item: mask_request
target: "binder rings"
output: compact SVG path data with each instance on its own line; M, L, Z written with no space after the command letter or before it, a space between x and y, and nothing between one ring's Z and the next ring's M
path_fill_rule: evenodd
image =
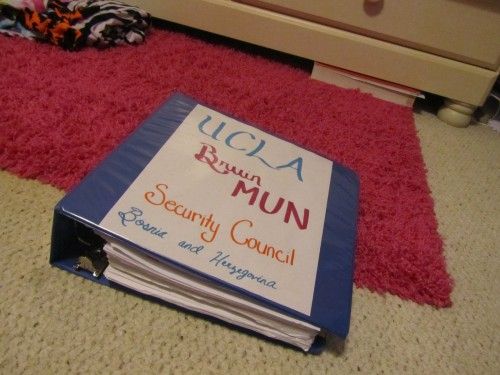
M350 318L359 187L358 178L353 171L321 156L199 103L194 99L176 92L55 207L50 260L51 264L104 285L132 290L142 295L174 304L299 347L306 351L318 351L321 347L323 333L345 338L348 332Z

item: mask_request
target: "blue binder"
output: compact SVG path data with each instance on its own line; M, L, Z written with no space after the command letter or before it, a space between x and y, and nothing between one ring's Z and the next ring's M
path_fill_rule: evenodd
M217 113L214 109L200 104L194 99L176 92L133 133L56 205L54 213L50 264L104 285L121 288L101 274L106 265L101 249L104 241L100 235L114 238L162 261L198 275L211 282L240 293L260 304L295 318L319 327L325 332L343 338L347 337L350 321L358 206L359 180L355 172L331 160L331 173L325 189L324 216L319 215L322 225L318 239L319 246L312 291L310 309L302 310L280 300L262 294L245 286L186 264L167 253L160 253L137 242L134 237L121 234L104 226L103 221L144 171L181 126L186 127L186 119L201 108ZM263 156L243 147L243 141L258 140L254 134L267 134L257 127L235 121L231 139L225 141L219 136L228 120L212 125L210 132L204 127L212 117L208 115L198 122L195 131L199 132L219 148L228 148L231 153L243 152L245 157L250 157L254 172L261 172L265 176L275 173L287 173L297 180L297 191L301 191L306 163L300 158L274 165ZM262 215L257 204L250 206L253 197L249 195L251 181L247 179L246 184L240 182L240 192L228 199L239 200L248 205L249 214ZM296 221L295 230L301 233L300 209L292 213L288 212L288 223L281 218L279 222L280 228L289 228ZM275 259L265 259L268 263L274 261L276 270L283 259L276 253ZM311 352L321 351L322 341L319 337ZM260 210L264 210L265 218L271 217L261 203ZM165 165L177 160L162 160ZM255 251L250 255L261 261ZM282 277L282 271L276 271L276 277ZM208 249L213 243L204 243ZM286 272L292 267L282 269ZM309 217L302 216L303 221Z

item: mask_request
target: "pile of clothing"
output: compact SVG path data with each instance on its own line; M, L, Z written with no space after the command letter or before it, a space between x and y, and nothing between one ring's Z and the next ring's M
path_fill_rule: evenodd
M151 16L142 9L116 1L69 0L0 0L0 33L49 42L71 51L78 50L85 46L105 47L126 44L135 44L143 42L151 22Z

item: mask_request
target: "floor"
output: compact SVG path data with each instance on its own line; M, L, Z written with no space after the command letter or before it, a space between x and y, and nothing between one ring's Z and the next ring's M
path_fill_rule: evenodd
M0 199L3 209L0 218L0 295L0 368L2 373L183 373L342 374L500 374L500 274L499 239L500 205L500 135L486 126L474 125L462 130L447 126L433 115L434 105L418 104L415 111L415 121L425 161L441 233L444 239L448 269L455 281L452 308L440 309L419 305L390 295L382 296L363 289L354 289L351 332L346 343L331 342L326 352L318 356L312 356L241 333L196 317L100 286L48 266L52 210L64 192L34 181L20 179L6 172L0 172Z

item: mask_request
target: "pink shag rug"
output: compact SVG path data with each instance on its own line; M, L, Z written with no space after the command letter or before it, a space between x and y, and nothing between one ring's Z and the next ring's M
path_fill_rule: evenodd
M361 182L359 230L355 275L355 285L381 293L388 292L416 302L442 307L451 305L452 281L446 270L442 241L439 235L425 169L411 109L391 104L353 90L346 90L311 80L307 71L279 61L206 41L180 32L153 29L145 44L135 47L122 47L105 50L86 49L77 53L66 52L57 47L0 35L0 64L2 71L0 78L0 168L27 178L33 178L66 190L75 185L173 92L177 90L246 121L260 125L269 131L347 165L358 172Z

